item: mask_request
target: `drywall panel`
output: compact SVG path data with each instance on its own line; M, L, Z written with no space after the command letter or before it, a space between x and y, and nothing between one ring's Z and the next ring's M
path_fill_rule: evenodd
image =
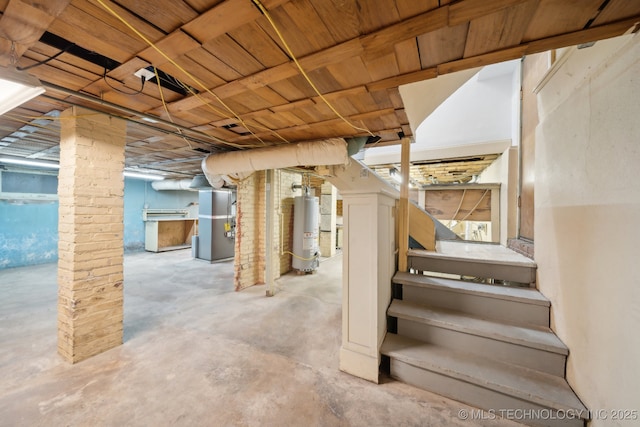
M552 301L552 327L570 349L567 370L568 380L583 402L593 411L618 409L631 411L640 408L640 363L640 273L637 243L640 239L640 182L636 177L640 156L640 103L640 37L636 35L601 41L589 49L572 50L539 90L540 122L536 132L535 215L535 256L538 267L538 287ZM612 419L594 418L592 426L612 425Z

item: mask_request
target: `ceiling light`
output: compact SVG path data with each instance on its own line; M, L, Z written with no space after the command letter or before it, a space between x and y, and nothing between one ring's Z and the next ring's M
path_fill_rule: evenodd
M0 156L0 164L4 163L9 164L42 168L59 169L60 167L58 163L54 162L38 160L34 160L16 157ZM163 180L164 176L138 172L124 171L123 174L126 177L148 180Z
M25 158L4 157L0 157L0 163L5 163L26 166L30 166L34 167L43 168L59 169L59 164L57 163L45 161L24 159Z
M15 67L0 67L0 115L5 113L28 101L45 92L45 89L37 78L26 73L18 71Z
M136 172L124 171L124 175L125 177L141 179L146 180L163 180L164 178L163 176Z

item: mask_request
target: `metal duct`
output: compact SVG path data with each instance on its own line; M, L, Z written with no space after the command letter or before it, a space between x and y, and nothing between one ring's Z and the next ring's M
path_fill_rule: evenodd
M344 165L348 164L349 158L347 151L347 145L341 137L327 140L295 143L248 150L236 151L209 155L202 161L202 170L210 183L217 182L221 176L233 179L244 179L256 171L272 169L278 169L297 166Z
M193 179L175 179L171 180L153 181L151 184L152 188L157 191L168 190L179 190L198 191L195 189L189 187Z
M196 190L205 190L213 188L218 189L223 188L224 182L221 177L217 182L211 183L208 181L204 174L194 176L189 188Z

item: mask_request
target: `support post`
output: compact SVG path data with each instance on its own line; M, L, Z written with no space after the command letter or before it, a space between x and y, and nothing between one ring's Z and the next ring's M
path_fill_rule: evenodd
M320 208L320 233L319 237L320 243L320 252L322 256L329 257L334 256L336 252L336 223L337 217L336 213L337 201L337 190L331 183L326 182L321 185Z
M274 270L273 266L274 260L274 222L273 179L274 171L270 169L266 171L265 195L266 199L265 208L266 225L265 248L265 280L267 287L266 296L272 296L275 294L274 285Z
M343 267L342 342L340 353L340 370L356 376L377 383L380 358L379 350L386 332L386 310L391 298L391 280L395 270L395 226L394 215L396 199L390 195L378 192L362 193L342 193L343 199L344 236Z
M123 266L124 164L126 125L124 120L97 113L78 107L73 107L61 114L60 168L58 189L59 201L58 323L58 351L68 362L77 362L121 344L123 337Z
M405 273L408 269L408 261L407 256L408 252L409 230L409 201L408 197L409 193L410 145L410 140L404 137L401 143L401 178L399 207L398 230L399 247L398 260L398 270Z

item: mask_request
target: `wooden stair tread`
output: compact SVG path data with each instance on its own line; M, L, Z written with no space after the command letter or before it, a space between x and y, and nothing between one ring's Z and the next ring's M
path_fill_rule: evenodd
M475 283L458 280L421 275L404 272L397 272L393 278L393 282L398 284L416 286L425 288L440 289L453 292L470 294L499 299L519 302L549 307L551 302L535 289L528 288L494 285Z
M458 312L411 303L401 300L394 299L387 312L388 315L404 319L411 320L430 325L473 335L490 338L496 340L568 356L568 348L549 328L539 327L526 327L488 320Z
M390 333L387 333L381 349L382 354L419 368L431 371L502 393L552 409L566 411L572 411L576 414L582 414L585 420L588 414L586 409L577 397L564 378L514 365L444 348L439 346Z
M466 262L471 262L494 265L505 265L533 269L537 268L537 264L528 258L513 251L507 252L509 250L498 245L487 245L439 241L437 251L430 251L419 249L410 249L407 256L438 259L445 259L453 261ZM484 247L487 251L477 250L472 250L468 251L461 249L451 250L438 248L444 244L450 244L446 247L455 248L455 245L470 247L477 246L477 249ZM496 247L489 250L487 247Z

